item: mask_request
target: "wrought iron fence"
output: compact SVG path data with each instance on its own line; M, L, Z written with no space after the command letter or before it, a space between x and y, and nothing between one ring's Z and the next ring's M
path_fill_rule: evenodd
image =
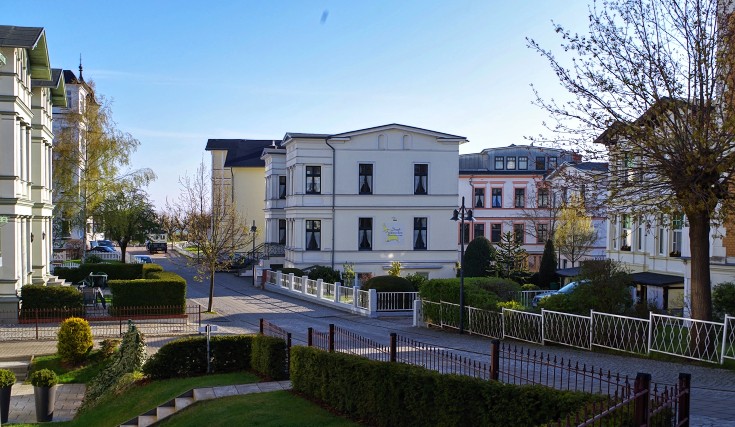
M391 352L389 346L383 345L375 341L338 326L333 326L332 339L334 343L334 351L352 354L375 360L386 361L390 361Z
M198 304L186 307L174 306L127 307L111 307L103 308L95 306L67 309L29 309L6 311L0 311L0 341L39 340L56 339L61 322L70 317L82 317L89 322L94 338L119 337L126 331L127 320L133 320L138 329L148 336L166 336L197 333L201 322L201 308Z
M490 379L490 364L469 357L456 354L447 349L424 343L402 336L397 336L397 340L395 360L399 362L419 366L445 374L455 374L469 376L484 379Z

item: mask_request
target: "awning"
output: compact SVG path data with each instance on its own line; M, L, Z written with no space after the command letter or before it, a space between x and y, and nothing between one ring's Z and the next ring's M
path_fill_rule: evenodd
M666 286L679 284L683 285L685 279L681 276L677 276L650 272L639 272L631 274L634 283L642 285L664 287Z

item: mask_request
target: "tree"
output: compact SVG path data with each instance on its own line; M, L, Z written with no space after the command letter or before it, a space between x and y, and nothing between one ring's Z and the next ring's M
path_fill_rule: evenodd
M493 265L495 260L495 250L492 244L487 238L480 236L472 240L468 245L465 251L464 256L463 265L461 266L464 270L465 277L480 277L489 276L494 269Z
M733 36L732 2L728 0L611 0L599 6L595 2L590 6L588 35L578 35L559 25L554 26L562 41L560 57L531 39L528 45L545 58L571 97L562 101L544 100L536 90L536 103L550 113L555 123L548 127L555 132L553 140L572 144L576 147L586 146L590 153L600 152L589 141L602 142L609 151L611 180L607 204L612 211L626 212L637 216L684 213L689 222L689 239L691 247L691 317L708 321L712 315L711 305L709 236L712 223L722 219L732 208L732 200L725 197L735 174L735 121L733 115Z
M56 219L67 220L72 224L85 230L82 239L86 249L86 230L88 221L91 215L110 194L119 191L126 185L135 187L146 184L155 178L155 174L149 169L123 171L124 167L129 165L130 157L141 143L128 133L119 130L112 116L111 102L101 95L94 93L94 82L81 82L87 87L88 97L84 100L80 100L80 108L67 110L60 119L59 131L55 134L53 175L54 185L54 201L56 205Z
M96 222L102 224L102 229L108 239L116 241L120 247L123 263L125 259L127 245L133 240L144 241L146 233L157 227L156 217L154 209L146 194L139 190L127 189L118 191L104 200L97 210L96 215Z
M510 232L506 232L501 235L500 241L496 243L495 257L496 267L500 276L506 278L523 279L527 272L527 262L528 254L523 245L522 239Z
M624 314L633 306L633 299L631 290L632 278L621 263L613 260L604 260L598 261L588 260L582 262L578 279L579 283L577 287L571 295L573 303L578 309L576 311L581 314L588 314L590 309L613 314Z
M543 288L549 288L551 282L552 282L557 278L556 271L557 264L556 261L556 253L552 239L548 239L545 244L544 250L540 264L539 273L538 285Z
M177 200L168 204L167 209L182 220L183 229L189 241L197 245L201 255L194 261L197 268L197 280L209 280L209 297L207 311L212 311L213 307L215 272L221 268L228 266L236 250L243 250L250 245L255 237L245 219L241 217L234 203L230 200L223 185L210 185L211 179L202 160L195 175L180 177L181 192Z
M592 221L586 212L584 205L578 197L574 196L561 210L559 218L559 225L554 235L554 242L560 253L570 261L572 267L581 259L588 254L591 248L597 240L598 234L592 225Z

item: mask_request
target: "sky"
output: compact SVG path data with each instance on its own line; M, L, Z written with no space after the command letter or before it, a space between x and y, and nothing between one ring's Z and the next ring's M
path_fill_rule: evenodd
M77 0L63 4L46 0L2 0L0 24L45 27L52 67L77 71L81 54L85 80L94 80L98 93L112 100L113 117L119 128L141 141L132 159L135 168L151 168L159 178L146 189L157 207L179 195L178 177L193 173L201 161L210 161L204 149L208 138L281 139L286 132L338 133L392 123L399 123L467 137L470 141L460 147L460 153L475 153L487 148L529 143L525 138L544 133L548 113L533 105L532 83L547 98L564 96L557 79L543 58L525 45L528 36L553 49L560 45L551 21L584 32L588 17L586 0L469 1L393 0L349 1L345 0L243 1L136 0L114 1Z

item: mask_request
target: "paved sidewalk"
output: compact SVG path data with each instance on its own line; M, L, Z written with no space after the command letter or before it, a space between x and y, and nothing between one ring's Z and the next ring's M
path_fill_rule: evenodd
M34 393L33 385L18 383L12 387L11 394L11 400L8 423L36 423ZM86 388L85 384L61 384L57 386L55 407L53 418L53 422L72 420L81 404Z

